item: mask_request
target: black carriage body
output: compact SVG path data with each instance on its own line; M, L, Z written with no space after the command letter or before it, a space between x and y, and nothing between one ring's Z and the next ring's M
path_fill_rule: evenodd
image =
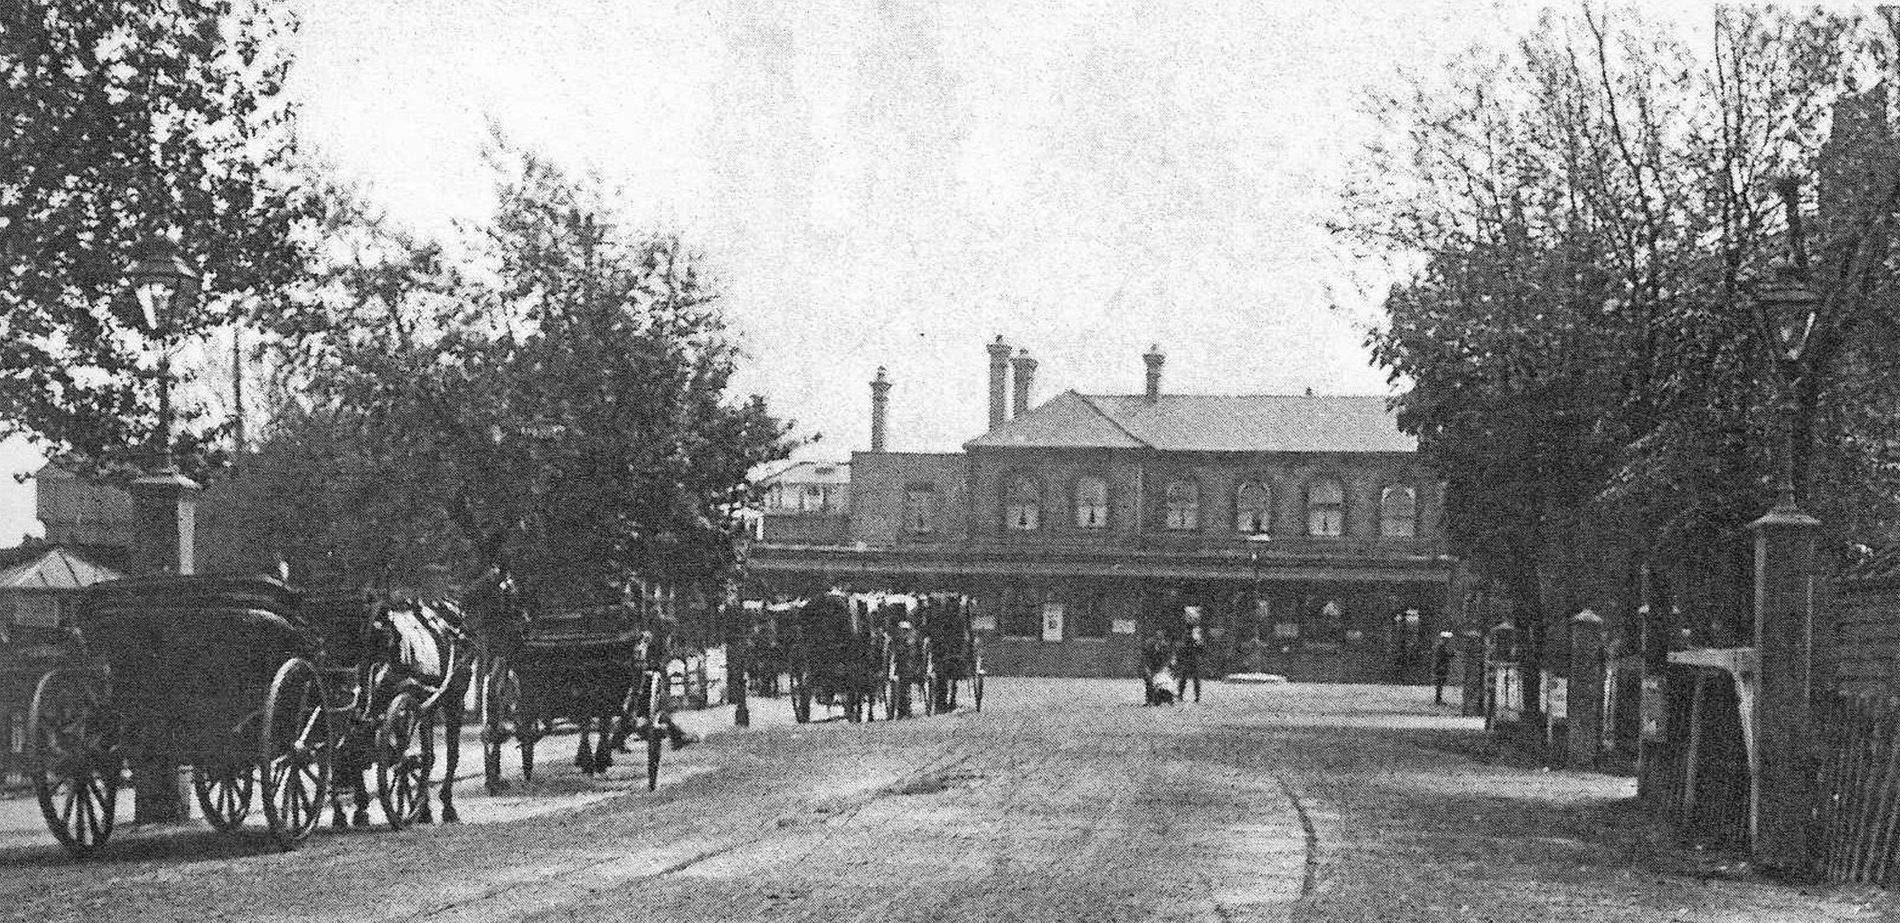
M799 610L794 625L794 636L787 654L793 672L805 676L811 696L830 702L840 696L875 694L883 680L883 654L880 635L867 614L857 612L847 598L836 594L828 594L808 601Z
M287 660L300 657L319 663L324 660L324 640L306 618L297 592L273 579L170 576L113 581L93 587L83 598L76 622L89 659L104 667L110 690L109 700L134 750L185 765L213 764L248 755L260 708L277 672Z
M512 647L508 659L520 685L520 707L523 713L544 721L574 720L605 715L618 715L641 674L639 629L629 624L617 609L600 609L536 617Z
M940 678L950 681L970 679L975 673L975 645L968 604L961 596L943 594L926 597L921 601L916 618L921 622L920 631L930 644L936 672Z

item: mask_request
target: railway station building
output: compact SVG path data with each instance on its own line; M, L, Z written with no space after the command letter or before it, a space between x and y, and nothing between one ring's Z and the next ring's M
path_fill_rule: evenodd
M989 428L953 453L894 452L886 450L886 409L892 382L882 368L872 383L872 447L852 454L848 464L790 466L764 478L768 498L749 555L749 596L768 600L797 598L839 587L855 592L960 593L974 600L986 667L993 675L1132 676L1142 636L1200 620L1214 671L1276 673L1301 681L1426 681L1432 640L1449 625L1456 572L1441 529L1442 490L1380 396L1173 394L1164 389L1165 356L1156 348L1143 355L1145 389L1124 395L1065 392L1037 405L1031 401L1036 361L998 339L989 345ZM787 504L786 497L817 497L820 487L842 502Z

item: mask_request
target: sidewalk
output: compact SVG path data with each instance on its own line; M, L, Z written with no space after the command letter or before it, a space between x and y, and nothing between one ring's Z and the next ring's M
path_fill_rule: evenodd
M1763 879L1737 857L1713 855L1680 845L1635 796L1635 781L1625 776L1547 766L1531 754L1492 746L1477 720L1457 717L1455 708L1432 706L1429 687L1291 687L1286 696L1304 703L1250 725L1266 729L1279 754L1272 757L1311 808L1322 855L1320 886L1292 917L1300 921L1464 921L1602 923L1879 920L1900 917L1896 896L1867 887L1795 887Z

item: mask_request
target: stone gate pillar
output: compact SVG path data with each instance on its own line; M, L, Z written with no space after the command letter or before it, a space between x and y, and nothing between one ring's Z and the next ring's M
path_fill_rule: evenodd
M140 576L195 573L195 511L201 486L169 466L164 470L135 479L131 485L133 516L130 555L133 574ZM136 823L182 820L189 817L188 787L180 776L180 767L161 763L142 763L133 767Z
M1751 828L1756 860L1764 868L1800 878L1810 873L1810 819L1814 805L1811 778L1813 759L1812 707L1813 545L1819 521L1787 502L1778 505L1748 527L1755 532L1755 640L1760 662L1760 695L1755 717L1759 767L1751 801Z
M1570 619L1570 658L1566 708L1568 716L1568 753L1570 765L1585 768L1594 768L1600 748L1605 677L1603 619L1587 608Z

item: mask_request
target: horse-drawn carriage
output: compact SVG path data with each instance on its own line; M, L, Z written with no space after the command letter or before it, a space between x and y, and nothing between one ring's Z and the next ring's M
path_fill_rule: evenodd
M405 663L387 617L391 609L357 593L314 597L267 578L164 576L114 581L91 588L75 619L85 666L48 672L38 683L29 719L29 763L41 811L54 836L75 856L88 856L106 843L114 826L118 793L129 774L189 766L196 800L214 829L236 830L250 813L255 792L270 833L283 848L292 848L315 830L326 797L342 819L333 791L333 772L376 769L379 799L392 826L403 827L423 812L433 756L426 727L442 688L426 685L427 665ZM359 818L367 795L357 782ZM445 819L454 812L444 786Z
M871 717L886 687L883 637L870 615L842 592L820 595L794 607L793 617L779 624L795 721L810 722L814 703L830 708L841 708L847 720L857 722Z
M960 687L968 684L974 705L981 710L984 676L965 598L954 594L882 595L867 598L865 605L878 616L884 653L886 717L908 717L919 707L926 716L956 710Z
M952 712L959 706L960 690L967 687L971 703L978 712L982 709L985 675L980 648L972 624L972 607L968 598L955 594L931 594L920 598L913 617L921 633L924 649L919 659L923 682L927 693L927 710L932 713Z
M655 726L665 719L666 676L648 662L653 633L644 631L621 605L521 618L518 629L492 641L482 694L485 776L490 793L504 789L501 760L504 745L511 740L518 744L523 782L532 783L537 741L552 735L579 733L576 765L588 776L607 772L618 745L634 735L646 741L649 789L657 785L663 733Z

